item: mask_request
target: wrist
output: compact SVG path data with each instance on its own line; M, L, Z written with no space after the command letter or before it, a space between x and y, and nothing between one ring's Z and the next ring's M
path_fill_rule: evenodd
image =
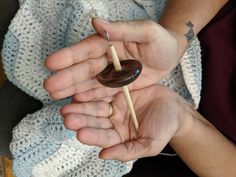
M203 129L203 127L211 127L211 129L215 129L215 127L205 119L190 105L186 102L183 110L183 113L181 118L180 121L179 127L173 137L171 138L170 143L171 145L176 144L187 141L188 139L192 139L196 134L196 132L201 133L199 134L203 133L201 131L199 132L200 129Z
M177 21L173 19L167 18L166 16L162 16L162 17L159 22L160 25L172 34L173 38L174 36L179 46L179 56L177 56L181 59L185 52L188 46L197 33L195 25L190 20L188 21Z
M189 44L184 35L177 33L174 31L170 29L166 28L165 28L169 33L169 34L173 36L173 37L176 41L178 48L178 59L180 60L183 56L185 52L186 51Z
M179 126L174 135L170 141L170 144L173 141L180 139L182 139L190 134L192 129L193 129L194 123L194 115L196 111L194 109L191 105L184 100L181 106L182 108L182 114L180 116Z

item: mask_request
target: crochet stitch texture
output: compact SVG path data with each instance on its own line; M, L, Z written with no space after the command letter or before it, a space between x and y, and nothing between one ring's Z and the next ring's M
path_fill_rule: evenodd
M60 106L70 101L69 99L54 102L43 88L43 81L53 73L44 67L44 59L51 53L61 48L77 43L95 32L91 24L91 18L96 16L110 21L119 20L127 20L148 18L157 21L163 11L166 2L163 0L152 0L148 1L136 0L49 0L20 0L20 8L12 22L6 35L2 52L4 68L8 79L25 92L35 98L41 101L44 105L42 109L32 114L26 116L13 130L13 136L10 148L14 159L13 168L15 176L20 177L62 177L75 176L90 177L94 176L103 177L120 177L131 170L133 162L124 163L117 161L102 160L97 157L101 148L81 144L75 137L75 133L64 128L59 112ZM159 82L173 89L179 93L196 107L198 106L200 98L201 82L201 61L199 40L194 39L183 57L180 64L164 79Z

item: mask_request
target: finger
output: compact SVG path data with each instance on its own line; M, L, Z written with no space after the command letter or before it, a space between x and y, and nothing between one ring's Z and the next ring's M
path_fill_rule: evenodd
M93 77L100 72L105 68L107 64L107 60L106 56L102 56L102 57L95 59L91 59L84 62L80 64L75 65L63 70L59 71L49 78L45 80L44 84L44 88L50 93L71 87L72 85L77 84Z
M152 21L144 20L123 21L112 22L110 23L104 20L97 18L93 18L92 21L93 26L98 33L102 36L104 36L104 31L108 32L109 35L111 40L126 41L141 42L139 43L149 42L153 37L153 33L155 29L156 31L156 23Z
M108 103L112 102L113 98L113 96L111 96L107 97L101 98L101 100L107 102Z
M57 91L50 93L50 96L54 99L60 99L68 97L73 95L77 93L88 91L88 90L98 88L98 87L102 87L100 83L98 82L96 78L92 78L88 80L86 80L80 83L76 83L70 87Z
M102 101L109 103L111 103L113 99L113 96L109 96L111 97L106 97L99 99ZM77 100L73 97L72 98L71 103L81 103L81 102Z
M89 145L97 146L103 148L105 148L113 146L122 142L121 141L119 134L113 129L105 129L87 128L81 128L77 133L77 139L83 143Z
M60 111L61 115L64 116L68 114L74 113L75 114L83 114L98 117L106 117L110 116L110 104L106 102L104 102L98 101L100 102L96 102L78 103L74 103L63 106Z
M140 140L136 140L124 143L125 144L119 144L115 146L105 149L102 150L99 155L100 157L100 158L104 159L117 160L126 162L128 161L135 160L135 159L149 156L153 156L158 154L158 148L156 151L150 148L151 146L152 148L151 141L152 140L142 139L138 139Z
M95 58L100 57L105 54L105 53L107 49L107 42L105 39L98 35L93 35L78 43L78 44L61 49L53 53L46 58L45 63L46 67L49 69L54 71L63 69L73 65L77 63L79 63L87 59Z
M82 93L75 94L74 99L77 99L75 100L83 102L88 101L92 101L99 100L105 97L109 97L114 95L120 91L120 88L113 88L103 87L99 87Z
M106 117L102 117L98 118L93 116L79 114L75 114L71 113L73 114L69 114L64 117L64 124L66 128L72 130L76 131L82 128L88 127L93 128L101 128L105 129L112 128L113 126L110 120Z

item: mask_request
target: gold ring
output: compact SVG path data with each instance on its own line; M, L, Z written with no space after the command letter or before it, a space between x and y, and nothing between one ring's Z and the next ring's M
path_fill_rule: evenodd
M109 113L108 118L110 118L113 114L113 107L111 103L109 103Z

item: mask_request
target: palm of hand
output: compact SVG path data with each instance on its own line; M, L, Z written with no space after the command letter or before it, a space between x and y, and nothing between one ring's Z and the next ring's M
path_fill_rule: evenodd
M166 92L165 88L157 89L153 86L145 89L136 91L132 93L132 95L136 111L137 116L139 120L140 127L138 133L136 131L133 125L125 100L121 94L117 96L112 103L117 106L117 114L110 118L115 129L117 133L121 140L121 142L117 142L118 145L112 147L104 150L101 153L101 157L111 157L113 153L115 159L126 161L148 156L153 156L159 154L168 143L177 130L179 125L179 121L178 117L179 113L177 109L175 109L174 105L170 105L168 98L164 96L157 95L157 91L161 91Z
M100 72L105 68L109 59L108 58L106 53L108 49L107 41L99 35L97 34L87 38L78 44L61 50L51 55L46 61L46 66L53 70L57 71L55 75L46 80L44 85L46 89L54 99L59 99L74 95L76 100L83 101L98 100L105 97L112 96L121 90L117 89L105 88L99 84L95 77ZM179 59L179 50L177 40L172 33L164 29L159 25L153 22L151 23L145 22L143 26L147 25L148 32L142 36L135 42L117 40L112 41L112 43L115 47L118 55L120 59L135 59L140 60L143 64L143 70L140 77L134 82L129 85L129 90L136 90L154 84L169 73L177 64ZM127 36L127 40L129 40L129 36Z
M166 32L166 36L156 39L150 39L150 41L144 43L132 42L121 42L119 41L111 42L114 46L117 52L118 56L121 60L126 59L134 59L138 60L143 63L143 67L142 72L138 79L129 85L129 90L135 90L143 88L157 83L161 79L165 77L178 63L178 46L176 40L170 34ZM81 93L77 93L74 98L79 101L85 101L98 100L105 97L111 96L115 94L120 91L120 89L108 88L101 86L95 88L91 88ZM111 56L108 50L107 57L111 62ZM91 80L92 78L95 76L91 76Z
M162 30L161 36L151 36L146 38L144 43L132 42L112 42L116 49L120 59L134 59L138 60L143 63L144 67L139 80L130 87L136 89L142 88L146 86L151 85L155 83L159 80L166 76L177 64L179 60L179 51L177 42L175 38L171 34L171 33L163 29ZM111 58L109 54L107 55Z
M111 159L115 159L123 161L131 160L142 157L156 155L161 151L174 135L177 131L180 125L181 109L178 108L178 104L170 101L170 98L177 96L166 87L158 86L151 86L144 89L132 92L132 97L138 119L140 126L138 133L136 131L134 127L124 98L122 94L119 94L115 96L112 102L114 113L110 118L101 118L94 119L94 123L99 120L99 123L87 124L81 125L81 122L88 122L92 120L88 116L86 121L81 121L77 119L78 122L74 124L70 123L70 116L65 112L70 112L68 108L62 111L65 118L65 126L70 129L76 130L78 139L85 144L94 145L104 148L100 154L100 158ZM85 108L89 103L82 103L84 110L77 108L73 114L77 113L77 116L81 116L81 112L87 116L90 114L94 114L91 116L96 116L94 112ZM107 111L105 109L103 115L107 115ZM77 123L78 127L72 127Z

